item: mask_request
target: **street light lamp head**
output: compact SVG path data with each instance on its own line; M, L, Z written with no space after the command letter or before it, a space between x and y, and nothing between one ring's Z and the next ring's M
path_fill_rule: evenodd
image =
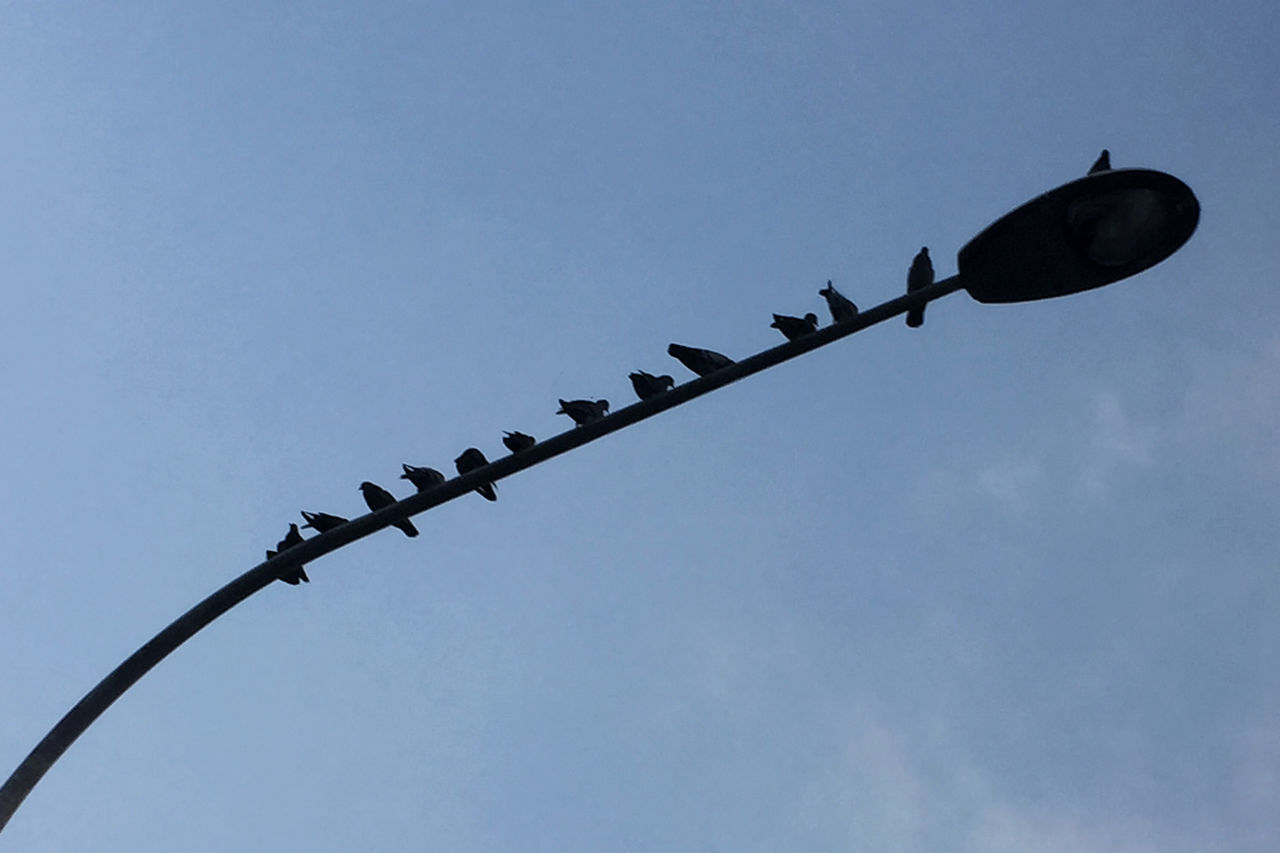
M957 260L960 282L973 298L984 303L1019 302L1060 296L1106 285L1141 272L1168 257L1188 240L1198 224L1199 204L1189 187L1177 178L1161 172L1142 169L1125 169L1096 173L1077 180L1035 198L988 226L961 250Z

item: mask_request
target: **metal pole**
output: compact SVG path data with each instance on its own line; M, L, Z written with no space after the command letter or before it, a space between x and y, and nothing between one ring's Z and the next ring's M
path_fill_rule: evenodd
M520 453L505 456L481 468L317 536L256 566L204 599L137 650L85 695L46 735L0 787L0 831L4 828L22 802L53 764L94 721L149 670L211 622L288 571L389 526L396 519L418 514L471 491L479 484L496 481L736 381L806 353L962 288L958 275L925 288L878 305L845 322L824 327L814 333L751 356L728 367L619 410L594 423L569 430Z

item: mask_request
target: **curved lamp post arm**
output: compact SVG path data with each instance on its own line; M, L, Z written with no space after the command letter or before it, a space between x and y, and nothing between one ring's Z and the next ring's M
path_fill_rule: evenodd
M204 599L128 657L68 711L14 771L0 789L0 831L44 774L96 719L147 672L187 640L224 613L291 570L389 526L394 520L418 514L469 492L483 483L496 481L736 381L796 357L962 288L959 276L952 276L925 288L878 305L842 323L832 325L737 362L725 368L619 410L595 422L568 431L429 490L411 496L381 510L354 519L337 528L307 540L254 567Z

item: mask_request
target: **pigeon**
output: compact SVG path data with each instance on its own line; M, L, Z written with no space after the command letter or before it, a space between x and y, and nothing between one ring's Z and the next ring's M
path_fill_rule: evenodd
M531 448L536 444L536 440L533 436L517 431L504 431L503 444L513 453L517 453Z
M280 553L305 541L300 532L297 524L291 523L285 538L279 541L276 550L266 550L266 559L271 559ZM281 576L278 579L291 585L297 585L302 582L309 583L309 579L301 565Z
M464 475L469 472L488 465L488 461L482 452L475 448L467 448L455 461L459 475ZM497 501L495 484L490 482L481 484L474 490L490 501Z
M834 323L839 323L856 317L858 310L856 304L840 293L832 286L832 282L828 279L827 286L819 291L819 295L825 297Z
M404 471L399 478L409 480L419 492L424 491L444 483L446 479L445 475L437 470L429 467L419 467L406 464L401 464Z
M306 523L302 527L315 529L322 534L347 523L349 519L322 512L316 513L300 511Z
M927 247L923 247L913 260L909 270L907 282L907 293L909 294L934 284L934 272L930 259ZM914 328L921 326L924 321L924 305L908 310L906 321L907 326Z
M1097 173L1111 170L1110 157L1109 149L1103 149L1098 157L1089 170L1087 174L1091 175Z
M668 354L677 359L688 368L700 376L704 376L734 364L733 360L722 354L713 351L671 343L668 348Z
M383 488L368 481L363 481L359 487L370 510L376 511L396 503L396 498L389 492ZM402 518L391 523L409 537L414 537L418 536L418 531L408 518Z
M802 318L784 315L775 314L772 315L774 320L769 327L777 329L791 342L816 331L818 319L815 313L808 313Z
M269 559L275 557L280 553L305 541L301 535L297 524L290 524L286 537L278 542L276 550L267 549L266 556Z
M606 415L609 409L609 403L607 399L602 399L594 401L586 400L577 400L567 401L559 399L560 407L555 414L566 414L575 422L575 426L580 427L600 419Z
M674 384L674 379L669 375L655 376L644 371L637 371L629 374L629 378L639 399L646 400L658 395L670 389Z

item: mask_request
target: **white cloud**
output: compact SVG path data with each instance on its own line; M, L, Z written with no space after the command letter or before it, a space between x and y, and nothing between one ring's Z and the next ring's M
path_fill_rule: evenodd
M1067 415L1058 423L1081 427L1058 426L990 456L975 464L959 457L952 466L938 466L921 477L914 490L915 503L927 509L970 502L976 498L1013 515L1022 515L1046 500L1063 500L1065 488L1094 501L1104 498L1119 477L1187 464L1187 460L1273 483L1280 474L1280 339L1279 335L1255 347L1230 351L1202 350L1189 359L1175 403L1162 415L1138 414L1133 395L1117 388L1099 391L1079 415Z
M1045 471L1042 461L1026 455L1008 457L998 460L979 470L975 477L978 492L995 501L1013 513L1021 513L1030 507L1043 483Z
M1171 443L1181 452L1195 449L1222 460L1235 460L1243 468L1271 481L1280 472L1280 335L1264 342L1254 350L1202 352L1192 367L1179 413L1170 430Z
M1049 814L1039 814L1013 808L1006 804L993 803L976 816L967 836L964 849L989 853L1099 853L1143 853L1175 849L1152 839L1151 829L1106 819L1102 820L1084 820Z
M1155 446L1159 439L1159 431L1153 426L1139 423L1127 413L1119 395L1113 392L1104 392L1095 400L1091 427L1087 446L1081 449L1084 455L1080 469L1080 483L1088 494L1099 496L1105 492L1112 478L1120 469L1133 467L1146 468L1152 465Z

